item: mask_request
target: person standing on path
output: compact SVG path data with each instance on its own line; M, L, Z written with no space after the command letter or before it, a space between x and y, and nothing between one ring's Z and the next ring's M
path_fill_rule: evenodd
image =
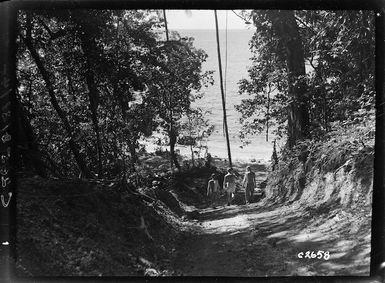
M231 202L233 199L236 187L235 179L235 175L232 173L232 169L230 168L226 171L229 172L225 175L223 184L223 188L226 193L227 197L227 205L229 206Z
M208 198L209 196L210 201L210 205L212 205L215 210L215 204L219 191L219 183L217 179L216 174L212 173L211 177L208 182L207 193Z
M253 197L254 189L256 186L255 173L252 171L250 166L247 166L246 168L246 172L241 186L245 188L245 202L246 204L250 203Z

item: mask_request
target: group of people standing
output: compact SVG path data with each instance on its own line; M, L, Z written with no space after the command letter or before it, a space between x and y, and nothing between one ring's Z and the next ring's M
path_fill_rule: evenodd
M229 206L234 198L236 190L236 180L237 178L233 171L233 169L229 168L226 175L224 177L222 189L226 193L227 199L227 205ZM254 188L256 187L255 173L251 170L250 166L247 166L245 175L242 182L242 185L245 189L245 202L246 204L250 203L253 197ZM215 203L217 199L220 194L221 189L219 183L218 176L214 172L209 180L207 190L207 195L210 199L210 203L215 209Z

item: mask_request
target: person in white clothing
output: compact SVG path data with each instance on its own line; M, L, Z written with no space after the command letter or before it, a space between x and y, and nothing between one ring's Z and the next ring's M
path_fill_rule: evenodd
M247 166L246 168L246 172L243 180L242 185L245 189L245 203L247 204L251 202L252 202L253 198L254 189L256 186L256 177L254 172L252 171L250 166Z
M215 203L217 199L219 191L219 183L215 174L212 174L211 177L208 182L207 193L207 195L210 199L210 205L212 205L214 209L216 208L215 205Z
M226 171L229 172L225 175L223 184L223 188L227 195L227 205L229 206L231 203L233 199L235 193L236 185L235 181L236 177L235 176L232 172L232 169L230 168Z

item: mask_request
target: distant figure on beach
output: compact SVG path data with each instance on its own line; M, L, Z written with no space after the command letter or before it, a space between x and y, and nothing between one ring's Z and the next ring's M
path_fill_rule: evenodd
M214 209L216 208L215 205L219 191L219 183L215 173L214 175L214 172L211 176L211 177L208 182L207 193L208 198L209 196L210 201L210 205L212 205Z
M246 167L246 171L242 184L242 186L245 187L245 201L247 205L251 201L253 197L254 189L256 186L255 173L252 171L250 166L248 166Z
M236 179L234 174L232 173L232 169L230 168L226 171L229 172L225 175L223 184L223 188L226 193L227 197L227 205L229 206L234 196L235 191L236 187L235 179Z

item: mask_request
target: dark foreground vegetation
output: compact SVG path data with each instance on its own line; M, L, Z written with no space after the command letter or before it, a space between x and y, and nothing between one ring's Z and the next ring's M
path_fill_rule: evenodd
M165 174L135 183L128 183L120 180L100 181L64 179L58 178L45 179L38 176L20 179L18 184L17 249L17 271L24 276L52 276L85 275L89 276L138 275L176 275L174 268L170 265L177 251L181 239L191 226L188 222L199 217L199 213L194 205L206 207L205 189L207 180L215 168L194 168L182 174Z

